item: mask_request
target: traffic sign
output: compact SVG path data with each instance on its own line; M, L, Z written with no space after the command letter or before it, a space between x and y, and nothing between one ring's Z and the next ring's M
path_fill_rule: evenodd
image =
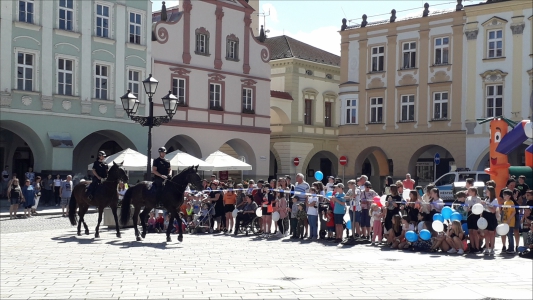
M298 157L295 157L293 160L293 164L296 166L298 166L300 161Z
M339 161L340 165L345 166L347 163L347 157L345 156L341 156L339 159Z
M434 161L435 165L439 165L440 163L440 155L437 151L437 153L435 153L434 157Z

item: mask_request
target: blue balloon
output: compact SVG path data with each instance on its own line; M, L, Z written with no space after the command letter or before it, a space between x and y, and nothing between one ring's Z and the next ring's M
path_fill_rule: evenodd
M328 191L326 194L326 197L330 198L331 196L332 198L333 192L332 191Z
M456 212L452 213L452 214L450 218L451 221L461 221L462 219L462 215L460 213Z
M429 230L425 229L424 229L420 231L420 237L421 239L426 241L431 239L431 234Z
M434 215L433 216L433 221L436 221L437 220L441 222L444 222L444 218L441 214L437 213Z
M405 236L407 240L407 241L412 242L416 242L418 239L418 235L413 231L410 231L406 232Z
M451 208L449 207L444 207L441 212L442 215L444 219L449 220L453 212Z
M322 180L324 177L323 173L320 171L316 171L314 175L315 179L318 180Z
M351 221L349 221L351 220L347 221L346 225L346 229L347 228L351 230L352 226L351 225Z
M469 234L468 227L467 223L463 223L465 224L462 224L462 228L465 234L467 235Z

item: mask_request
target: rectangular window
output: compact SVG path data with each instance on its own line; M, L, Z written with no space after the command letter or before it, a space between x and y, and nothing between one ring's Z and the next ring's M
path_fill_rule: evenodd
M357 100L346 100L346 116L345 123L348 124L357 124Z
M448 37L445 37L441 38L436 38L435 41L435 65L448 64L449 60L449 39Z
M305 99L304 116L304 124L307 125L312 125L312 100L308 99Z
M238 59L237 52L238 47L238 43L237 41L229 40L227 46L228 48L227 53L227 57L230 59L236 60Z
M34 0L19 0L19 21L22 22L30 23L34 23Z
M488 31L488 58L493 58L502 57L503 55L503 31L501 30L490 30L492 31Z
M407 121L414 121L415 119L415 96L413 95L402 95L401 98L401 112L400 121L406 122Z
M108 98L108 79L109 73L108 66L100 65L96 65L95 68L94 80L95 84L95 97L96 99L100 99L107 100Z
M332 111L332 107L331 102L325 102L325 127L329 127L333 126L331 125Z
M73 68L74 62L68 59L58 58L57 75L57 84L58 82L57 90L58 95L73 95Z
M402 69L408 69L415 68L416 66L416 42L410 42L406 43L403 43L403 64Z
M221 85L219 84L210 84L210 108L221 108Z
M134 13L130 13L129 28L129 42L132 43L137 44L141 44L141 30L142 26L141 19L141 14Z
M33 91L33 84L34 76L33 72L34 68L34 55L26 53L20 52L17 55L17 89L22 90L29 91Z
M448 117L447 113L448 109L448 92L436 92L438 93L434 93L433 97L434 107L434 113L433 119L436 120L446 120Z
M128 70L128 89L132 92L130 93L134 94L138 99L139 97L140 79L141 75L139 71L132 70Z
M185 79L181 78L173 78L172 83L173 83L172 90L172 94L174 94L178 99L179 104L184 105L186 104L186 98L185 100L186 90L186 85Z
M371 71L373 72L377 72L384 71L384 46L381 46L377 47L372 47L371 50L371 58L372 62L371 64L372 68Z
M107 6L98 4L96 7L96 36L107 38L109 38L109 32L110 8Z
M243 88L242 93L242 100L243 110L253 110L253 90L249 88Z
M202 54L207 54L207 35L205 34L197 34L196 37L196 52Z
M72 31L73 29L73 16L74 12L73 7L73 0L60 0L59 3L59 29L67 30Z
M379 97L375 98L371 98L370 101L370 123L383 123L383 98Z
M503 115L503 85L499 84L500 85L488 85L486 88L486 94L487 92L486 101L487 113L486 117L497 117Z

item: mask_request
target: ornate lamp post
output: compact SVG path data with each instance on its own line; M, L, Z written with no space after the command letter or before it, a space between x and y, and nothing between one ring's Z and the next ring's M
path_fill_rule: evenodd
M122 104L125 111L132 120L142 125L148 127L148 141L147 166L145 180L150 180L151 176L151 159L152 137L151 131L154 126L159 126L170 121L176 113L178 106L178 98L170 92L162 98L163 105L167 115L165 116L153 116L153 102L152 98L156 91L158 82L151 74L148 78L143 81L144 88L149 100L149 115L145 117L136 115L140 103L136 96L132 94L130 90L121 97Z

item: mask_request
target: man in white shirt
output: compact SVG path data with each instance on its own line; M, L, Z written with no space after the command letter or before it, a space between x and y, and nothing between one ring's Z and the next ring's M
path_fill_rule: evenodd
M368 177L365 175L361 175L361 177L360 177L358 182L359 188L362 191L366 190L365 189L365 184L368 180Z
M309 193L310 187L308 183L304 181L304 175L300 173L299 172L296 176L296 184L294 190L295 194L298 198L298 202L304 202L306 201L308 197L306 194Z
M352 238L359 238L360 234L361 211L360 198L361 191L357 185L357 181L353 180L349 180L347 183L349 188L346 194L345 199L350 201L349 214L350 219L352 225L350 229L352 230Z
M318 239L318 196L309 196L308 198L307 205L307 209L308 221L310 229L309 240ZM315 195L320 193L315 188L311 188L311 194Z

